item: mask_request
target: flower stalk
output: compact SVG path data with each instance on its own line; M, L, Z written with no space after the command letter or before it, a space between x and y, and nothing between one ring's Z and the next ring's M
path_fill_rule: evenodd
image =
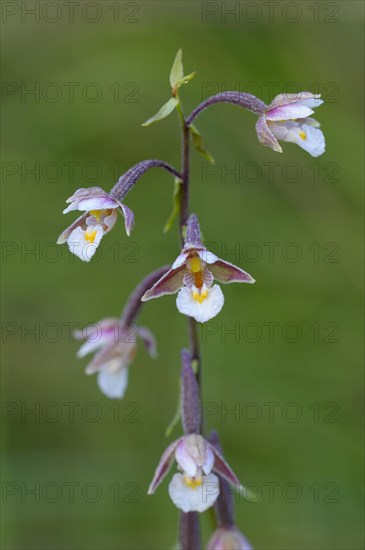
M210 97L198 105L186 119L186 123L189 127L202 111L215 104L220 103L228 103L240 106L256 114L260 114L267 108L266 104L252 94L230 91L226 92L222 92Z
M136 183L146 171L152 168L161 168L180 179L181 177L180 173L173 167L169 164L160 160L153 159L151 160L144 160L134 166L121 176L118 181L110 191L110 195L120 201L125 197Z
M185 117L180 100L177 109L181 126L181 137L182 141L181 164L182 193L180 207L180 239L182 246L184 243L184 233L189 215L190 179L190 129ZM201 548L200 535L200 524L197 512L190 512L186 514L181 511L180 522L180 545L183 550L198 550ZM190 346L191 357L187 358L187 354L182 356L183 362L188 360L190 365L191 359L194 360L196 368L196 379L199 397L198 401L200 410L201 408L202 396L202 363L199 344L197 321L192 317L188 317L188 331ZM201 416L201 410L199 412L199 420L197 428L200 434L202 429ZM184 407L184 398L181 406Z
M180 117L182 145L181 143L181 168L182 190L180 209L180 237L181 243L183 246L185 238L184 234L189 216L190 178L190 130L189 125L185 117L183 108L179 97L179 93L177 92L179 103L177 107L178 116ZM196 368L196 379L199 386L200 401L202 402L202 361L200 351L197 322L193 317L188 317L188 332L190 344L191 359L194 360Z
M202 546L201 545L201 537L200 530L199 517L197 512L190 512L186 513L182 512L180 514L179 534L179 538L180 546L181 550L200 550Z

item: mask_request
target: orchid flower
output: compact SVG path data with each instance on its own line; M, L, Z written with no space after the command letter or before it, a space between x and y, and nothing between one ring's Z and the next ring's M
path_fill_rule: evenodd
M219 528L214 532L207 545L207 550L253 550L251 545L238 528L233 525L229 526L224 526Z
M224 297L221 288L217 285L213 285L214 279L222 283L231 283L235 282L254 283L255 281L248 273L230 263L219 258L204 247L201 242L199 222L196 215L192 214L188 219L185 244L179 256L172 265L170 270L157 281L142 297L142 302L168 294L173 294L179 291L177 298L177 307L180 312L193 318L197 321L203 323L217 315L223 307Z
M322 131L318 129L320 125L316 120L310 117L313 113L313 108L320 106L324 102L320 98L320 94L314 94L310 92L303 92L299 94L279 94L261 114L256 124L256 129L259 141L263 144L270 147L277 152L282 152L282 148L278 142L278 140L295 143L314 157L318 157L325 152L325 139Z
M93 358L86 368L86 374L90 374L98 373L97 382L102 392L111 399L120 399L124 396L128 383L129 366L134 358L137 350L137 343L135 334L131 327L127 327L117 318L106 318L95 324L87 327L82 331L75 331L75 338L79 340L85 339L85 342L78 351L77 356L81 358L92 352L96 352ZM150 331L144 327L138 327L136 333L144 343L152 358L156 356L156 349L154 337Z
M89 262L94 254L103 236L113 228L116 222L118 209L122 214L125 222L125 227L127 235L129 236L133 227L134 221L134 214L129 208L111 195L98 187L92 187L90 188L80 188L66 201L69 205L63 212L64 214L74 210L85 211L85 213L69 226L58 238L57 243L60 244L67 243L71 252L84 261Z
M192 358L190 352L184 349L181 353L182 364L181 379L181 417L184 435L169 445L162 456L147 494L153 494L159 485L168 473L175 458L181 473L175 473L169 485L169 494L174 504L184 512L202 512L212 506L217 499L220 491L218 475L229 483L239 487L239 481L221 454L220 450L198 433L201 425L201 405L198 384L191 365Z
M182 473L175 473L169 485L169 494L174 504L185 512L195 511L203 512L213 505L219 494L219 479L213 472L218 473L233 485L240 485L237 478L220 453L202 436L198 434L189 434L183 436L169 445L162 456L147 494L153 494L158 486L167 475L175 459Z

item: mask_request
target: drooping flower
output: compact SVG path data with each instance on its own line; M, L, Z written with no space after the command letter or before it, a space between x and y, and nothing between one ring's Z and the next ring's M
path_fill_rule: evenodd
M172 265L171 269L156 282L142 297L143 301L178 292L177 299L177 307L180 312L193 318L197 321L203 323L217 315L223 306L224 298L221 288L217 285L213 285L214 279L222 283L240 282L245 283L254 283L255 281L248 273L230 263L219 258L204 247L201 242L199 223L196 215L192 214L188 219L185 244L179 256Z
M134 358L137 350L137 336L141 339L152 357L156 356L155 340L151 332L146 327L126 326L117 318L106 318L95 324L87 327L82 331L75 331L75 338L79 340L86 340L76 355L80 358L94 351L96 353L84 372L90 375L98 372L97 381L102 392L111 399L120 399L124 396L128 383L129 366Z
M219 481L214 472L225 478L232 485L240 486L239 481L220 453L202 436L198 434L189 434L183 436L169 445L162 456L147 494L153 494L158 486L167 475L175 458L181 473L175 473L169 485L169 494L174 504L185 513L190 511L203 512L213 505L219 494Z
M85 211L85 213L69 226L58 238L57 243L60 244L67 243L71 252L84 261L89 262L94 254L103 236L113 228L116 222L118 209L122 214L125 222L125 227L127 235L129 236L133 227L134 221L134 214L128 207L99 187L93 187L89 188L80 188L66 201L69 205L63 212L64 214L74 210Z
M252 546L240 531L233 525L220 527L214 532L207 545L207 550L253 550Z
M320 124L314 119L309 116L313 114L313 108L317 107L324 102L320 98L320 94L314 94L310 92L303 92L299 94L279 94L261 114L256 124L256 129L259 141L263 144L270 147L278 152L283 152L278 140L296 143L313 157L317 157L324 153L325 149L325 139L323 133L319 128Z

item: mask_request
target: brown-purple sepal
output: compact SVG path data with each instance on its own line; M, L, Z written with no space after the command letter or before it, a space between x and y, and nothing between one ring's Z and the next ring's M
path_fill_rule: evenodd
M181 440L181 437L179 439L171 443L164 452L160 460L151 483L148 490L148 494L153 494L168 473L171 467L175 457L175 453L177 446Z

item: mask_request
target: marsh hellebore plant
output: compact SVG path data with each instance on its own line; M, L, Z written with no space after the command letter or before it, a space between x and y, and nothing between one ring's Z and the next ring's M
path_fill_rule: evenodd
M255 283L253 277L241 268L219 258L204 246L197 215L189 212L190 168L190 142L210 162L215 162L204 146L202 137L194 123L201 112L217 103L232 103L257 115L256 130L258 141L277 152L283 152L279 141L295 143L315 158L325 151L325 141L318 122L311 117L314 108L323 103L319 95L308 92L296 94L280 94L268 105L253 95L234 91L216 94L199 104L189 116L185 115L180 96L180 87L191 81L195 74L184 75L181 50L178 51L170 75L171 97L154 116L148 119L142 126L146 126L166 118L175 110L180 120L182 136L182 165L179 170L162 160L143 160L122 175L109 192L99 187L79 188L67 201L68 205L64 212L81 211L81 215L59 237L58 244L67 243L71 252L86 262L90 262L104 236L112 230L120 213L124 221L126 235L130 235L134 225L134 214L124 201L129 192L147 170L160 167L174 177L174 209L164 229L168 232L179 215L180 251L175 261L147 275L130 295L120 317L106 318L75 333L76 339L85 340L78 353L79 357L95 353L86 368L87 375L97 373L97 381L102 392L110 399L122 399L126 391L130 366L137 351L138 341L143 341L152 358L156 356L155 339L149 329L135 324L142 306L148 300L176 293L177 310L188 317L190 348L181 351L181 399L179 403L179 415L184 434L168 445L163 453L148 491L151 495L168 475L175 462L178 471L174 473L169 482L168 492L173 503L180 511L179 546L182 550L197 550L201 548L199 514L214 506L217 527L208 543L208 550L251 550L252 546L235 525L233 509L232 488L242 492L242 486L225 459L216 433L206 436L203 432L201 409L201 388L202 364L198 341L198 323L204 323L219 314L224 304L224 297L220 284L235 283Z

